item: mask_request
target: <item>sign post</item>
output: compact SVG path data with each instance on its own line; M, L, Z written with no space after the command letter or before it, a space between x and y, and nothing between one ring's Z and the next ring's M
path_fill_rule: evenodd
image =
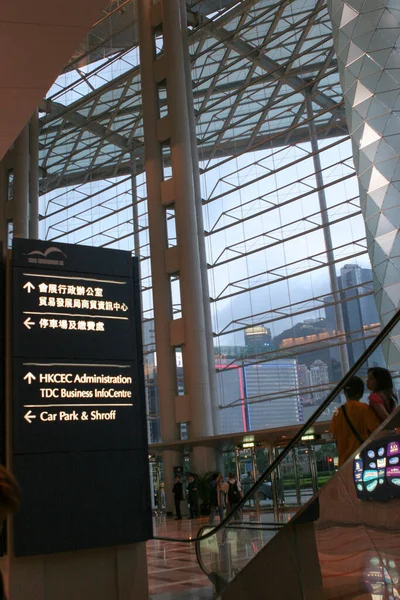
M128 252L19 239L13 241L12 266L13 286L12 343L13 386L12 399L13 437L12 441L13 469L24 491L21 509L14 519L14 555L23 556L143 542L151 537L151 515L141 339L140 303L136 264Z

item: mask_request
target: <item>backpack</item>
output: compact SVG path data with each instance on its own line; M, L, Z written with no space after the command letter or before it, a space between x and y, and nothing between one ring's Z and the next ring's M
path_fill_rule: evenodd
M232 505L237 504L241 501L241 496L236 482L232 483L228 482L229 484L228 497L229 503Z

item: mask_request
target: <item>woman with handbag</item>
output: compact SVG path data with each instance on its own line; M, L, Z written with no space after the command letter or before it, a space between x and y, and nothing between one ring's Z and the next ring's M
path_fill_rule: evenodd
M395 409L397 402L397 397L393 389L393 383L391 375L387 369L380 367L373 367L368 370L367 388L372 392L369 397L369 405L374 411L381 424Z

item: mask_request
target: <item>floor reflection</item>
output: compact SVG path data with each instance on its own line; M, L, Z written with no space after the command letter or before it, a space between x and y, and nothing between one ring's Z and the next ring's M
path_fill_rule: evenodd
M345 598L358 599L391 600L400 599L400 580L399 576L400 554L400 498L392 498L385 502L371 499L367 500L358 497L353 475L353 464L350 460L340 471L335 478L322 489L319 497L320 517L315 524L316 538L324 590L324 598L331 600Z
M382 560L380 556L374 556L370 558L366 567L365 576L365 580L367 588L374 600L383 600L387 598L390 600L400 599L400 593L398 592L399 578L399 574L395 560L384 558Z
M199 567L196 556L194 544L165 542L151 539L147 544L149 583L150 596L151 600L177 600L183 598L204 600L212 597L212 587L209 580ZM271 512L250 510L243 513L243 521L236 524L225 534L228 538L230 550L230 560L235 570L241 570L267 542L276 533L269 531L260 531L256 525L263 523L274 523L274 516ZM153 517L154 535L183 538L196 537L198 530L208 523L208 518L197 519L193 520L184 519L177 521L171 518L161 517ZM202 558L204 565L209 571L213 571L214 562L219 560L221 547L220 540L222 533L218 536L210 538L202 543ZM288 510L281 514L281 522L285 523L289 521L292 515Z
M182 598L197 598L201 599L210 597L211 587L209 580L202 572L199 567L196 558L194 544L173 543L150 540L147 545L150 600L168 600ZM160 535L170 537L179 537L184 538L195 537L199 528L207 523L208 519L203 519L175 521L171 518L161 517L153 517L154 535Z

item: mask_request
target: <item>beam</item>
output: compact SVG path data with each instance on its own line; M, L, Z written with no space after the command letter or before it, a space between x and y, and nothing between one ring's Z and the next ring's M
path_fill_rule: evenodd
M246 79L232 81L228 83L224 83L215 86L212 95L227 94L244 91L249 88L258 86L261 87L265 84L277 80L271 75L265 74L253 78L250 83L246 83ZM326 64L326 60L291 69L288 75L312 75L319 72ZM141 111L140 103L119 110L117 116L135 115L139 115ZM48 124L42 121L41 131L43 135L59 131L59 125L53 125L51 120ZM200 99L204 98L209 88L200 88L196 85L193 90L193 98ZM107 110L98 115L98 118L106 119L114 114L115 110ZM69 125L65 125L64 129L74 127L72 121L64 113L56 116L65 118L69 123ZM337 67L337 61L333 58L328 67L334 71ZM56 113L52 111L48 112L42 103L40 108L55 119ZM166 100L159 103L161 107L167 104ZM70 107L63 107L65 112ZM199 84L204 84L202 79ZM303 86L307 84L303 81ZM72 112L77 112L74 108Z
M287 85L297 92L305 96L309 85L299 76L286 73L285 68L275 61L271 59L266 55L260 55L258 50L243 40L235 37L231 32L223 28L219 28L211 22L207 28L207 31L226 46L230 48L254 64L267 72L275 79ZM314 91L312 101L324 109L327 109L339 119L341 120L345 118L345 113L344 108L339 106L322 92Z
M127 150L140 144L139 140L129 142L129 139L103 126L93 119L89 120L82 114L75 110L68 110L68 107L56 102L49 100L44 100L40 106L40 110L45 112L53 117L58 117L64 119L80 129L85 129L101 139L109 143L114 145L123 150Z
M70 186L77 186L92 181L96 181L130 175L131 171L131 163L128 159L126 162L121 162L118 167L114 164L109 164L93 169L90 174L85 170L68 173L61 178L59 174L42 177L40 184L40 191L42 195L59 188ZM203 148L199 147L199 157L201 162L208 160L215 154L215 158L234 156L246 150L250 138L245 138L237 142L231 142L220 144L215 153L215 144ZM288 132L284 131L280 134L275 134L267 136L261 136L255 140L254 148L247 150L258 151L285 146L289 145L287 140ZM343 125L333 126L327 131L327 124L316 127L320 139L328 139L347 135ZM292 132L290 139L290 145L294 145L301 143L306 143L309 139L308 127L299 127ZM136 169L138 175L144 171L144 155L137 157Z

